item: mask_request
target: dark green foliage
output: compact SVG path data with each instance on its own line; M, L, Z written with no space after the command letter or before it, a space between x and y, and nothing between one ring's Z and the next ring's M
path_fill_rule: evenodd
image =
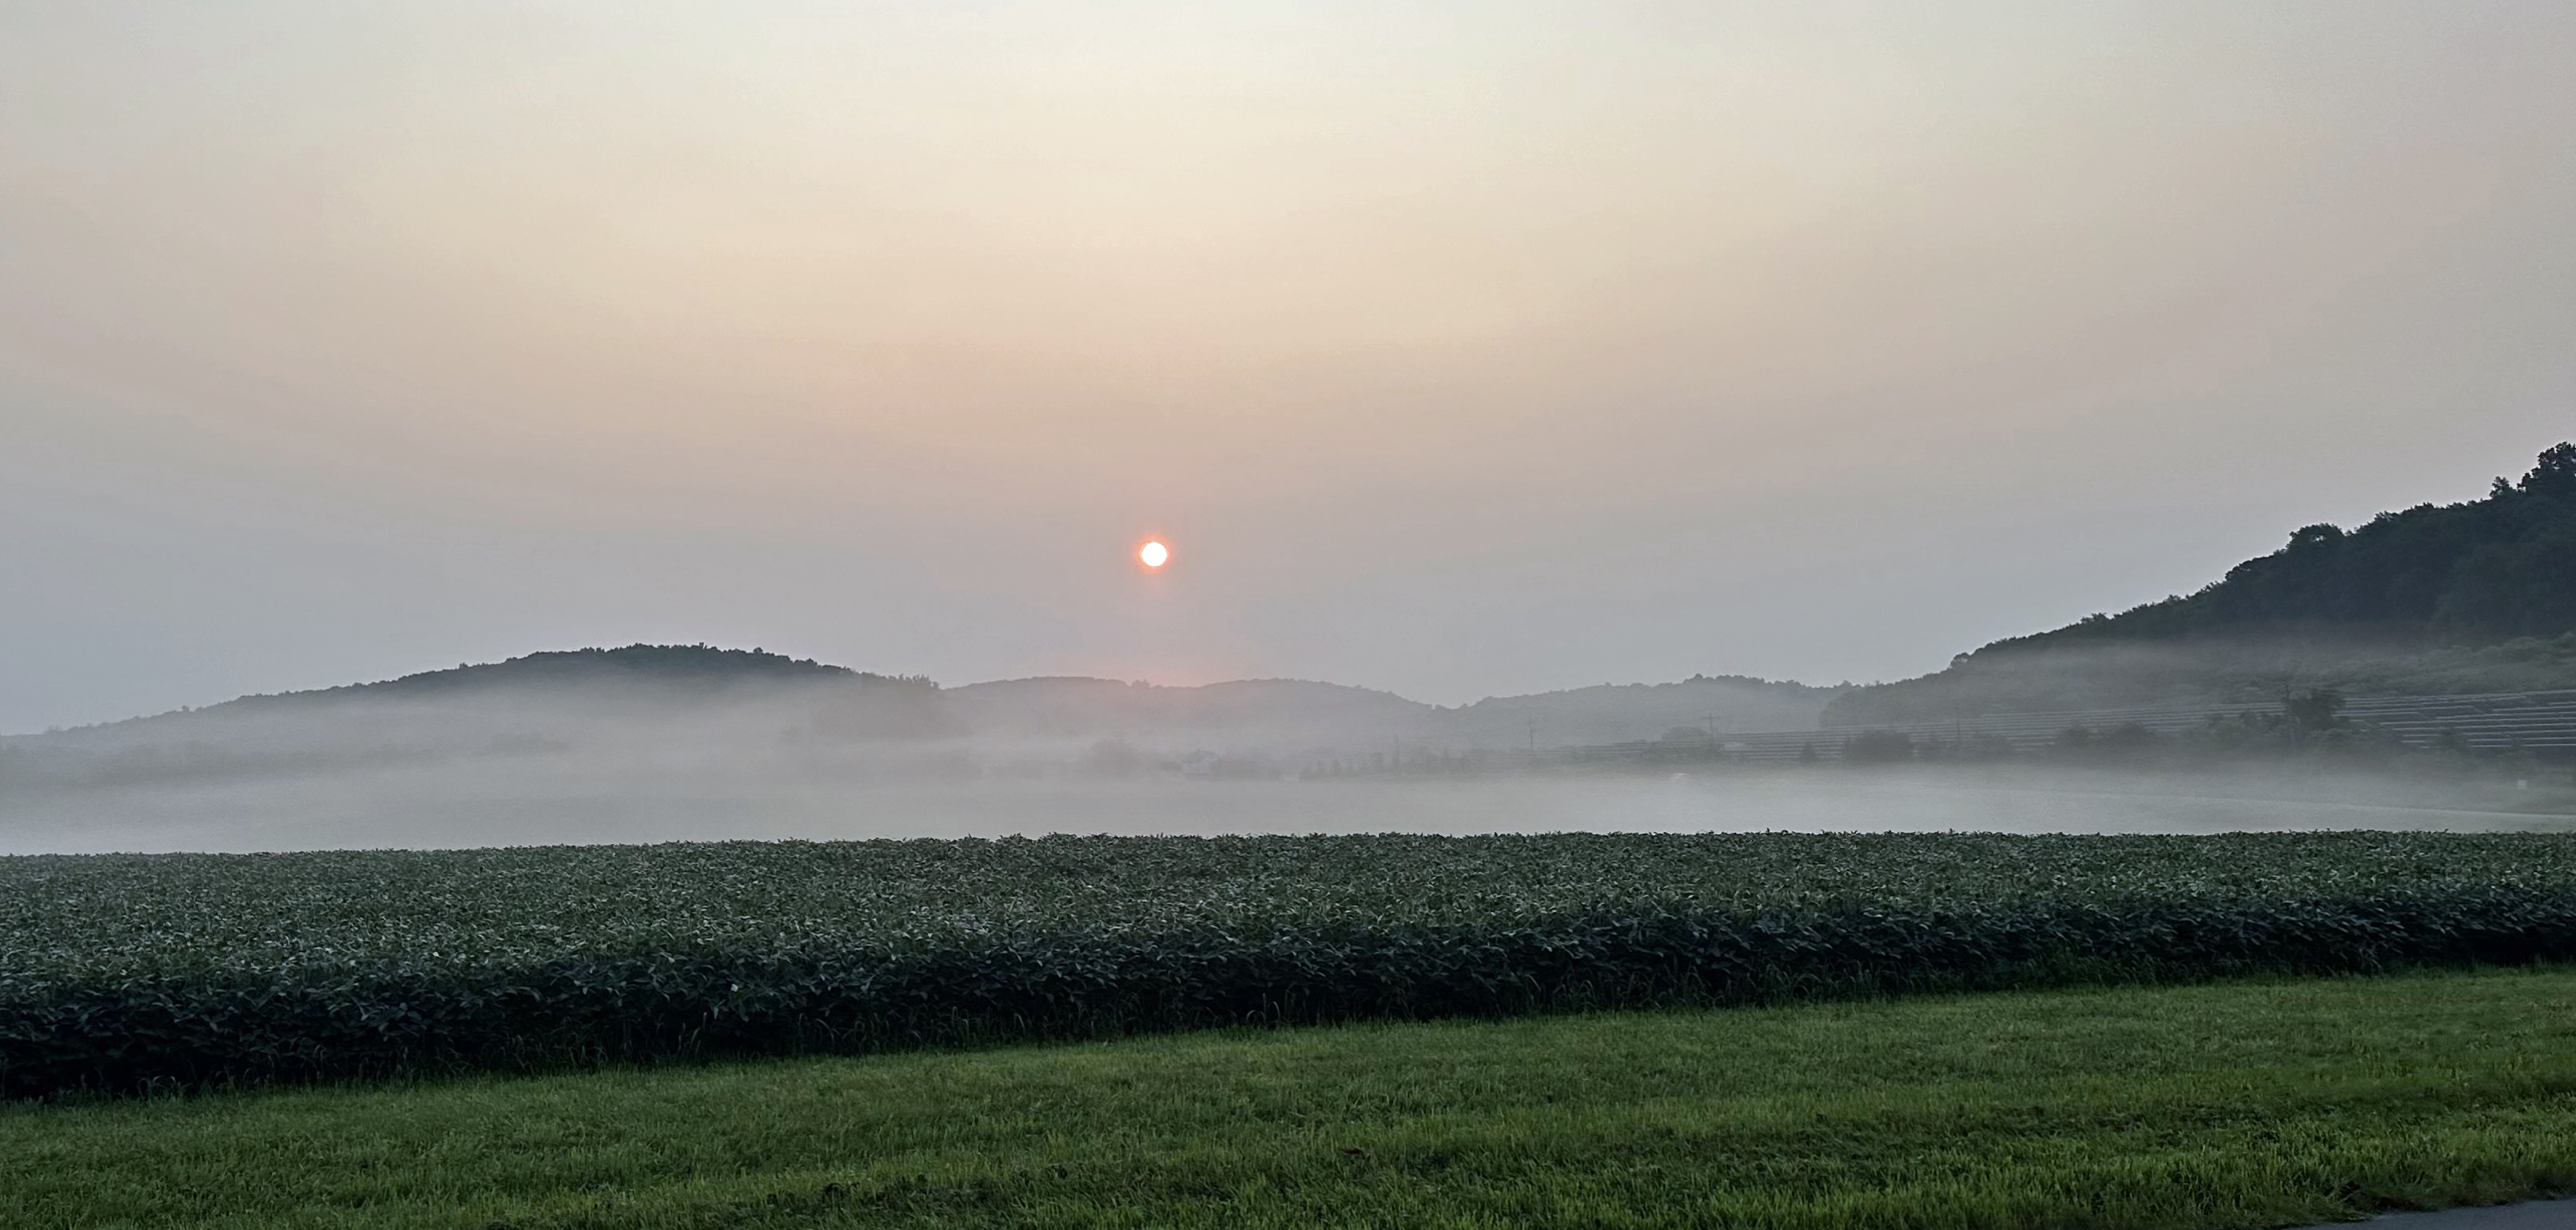
M2002 712L2068 710L2179 702L2276 700L2290 687L2326 684L2357 694L2517 691L2576 687L2576 443L2547 449L2519 484L2498 479L2485 499L2383 513L2351 532L2324 523L2297 529L2279 551L2240 563L2199 591L1980 647L1934 675L1848 691L1827 703L1826 726L1861 726Z
M860 1051L1005 1037L1049 1037L1240 1023L1503 1014L1583 1006L1729 1002L1935 990L2576 958L2576 839L2554 835L2248 834L2188 838L1965 835L1568 835L1473 837L1077 838L206 856L46 856L0 860L0 1093L12 1096L455 1068L809 1050Z
M2576 626L2576 523L2560 523L2517 543L2481 545L2460 563L2436 610L2434 623L2443 628L2490 634L2545 636Z
M2111 616L2097 615L2056 631L1996 643L1977 652L2202 636L2288 628L2329 627L2342 632L2447 633L2478 640L2555 636L2576 630L2576 445L2562 443L2545 452L2518 486L2498 481L2486 500L2384 513L2350 534L2330 524L2296 530L2282 550L2236 565L2224 578L2187 597L2170 598Z

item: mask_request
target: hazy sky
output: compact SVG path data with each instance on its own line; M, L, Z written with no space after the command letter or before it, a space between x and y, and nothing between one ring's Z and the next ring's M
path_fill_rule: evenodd
M1956 650L2194 587L2304 523L2477 494L2576 429L2576 14L2567 3L1526 3L649 3L0 1L0 730L25 730L578 645L708 640L959 682L1049 672L1186 682L1278 674L1382 686L1430 701L1703 672L1868 680L1936 669ZM1166 575L1140 577L1127 553L1149 531L1177 548Z

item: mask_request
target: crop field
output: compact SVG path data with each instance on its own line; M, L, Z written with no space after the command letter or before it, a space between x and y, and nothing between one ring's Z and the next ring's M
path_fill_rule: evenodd
M1834 834L1090 838L685 845L259 855L41 856L0 859L0 1095L16 1097L469 1068L526 1068L749 1053L840 1052L1237 1024L1494 1015L1589 1007L1700 1004L2576 959L2576 837L2552 834L2331 833L2169 837Z

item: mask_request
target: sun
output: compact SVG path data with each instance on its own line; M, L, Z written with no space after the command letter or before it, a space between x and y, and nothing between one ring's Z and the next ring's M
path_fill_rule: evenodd
M1169 548L1158 540L1149 540L1138 550L1138 557L1141 563L1149 569L1159 569L1166 564L1170 556Z

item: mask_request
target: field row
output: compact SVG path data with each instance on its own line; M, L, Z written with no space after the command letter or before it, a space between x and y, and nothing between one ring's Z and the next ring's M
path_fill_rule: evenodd
M2349 834L2147 837L1793 834L1137 838L694 845L240 856L53 856L0 860L0 1094L12 1096L470 1067L522 1067L734 1053L873 1050L1009 1037L1060 1037L1241 1023L1504 1014L1590 1006L1707 1003L2576 958L2576 839L2566 835Z

